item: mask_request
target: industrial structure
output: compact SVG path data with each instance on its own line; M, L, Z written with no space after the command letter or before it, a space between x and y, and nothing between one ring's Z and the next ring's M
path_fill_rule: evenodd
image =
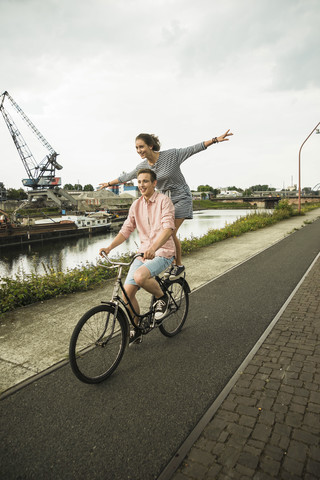
M63 168L57 161L58 154L40 132L6 90L0 97L0 110L16 147L28 177L22 180L24 186L33 189L27 193L29 201L33 199L47 199L60 206L64 204L75 205L74 199L64 190L60 189L61 181L61 177L56 177L56 170L60 170ZM32 132L36 138L48 152L46 156L41 160L37 161L32 153L23 136L6 107L8 103L20 116Z

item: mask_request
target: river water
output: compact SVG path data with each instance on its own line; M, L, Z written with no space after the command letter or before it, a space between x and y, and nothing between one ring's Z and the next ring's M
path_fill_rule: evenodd
M89 263L96 263L99 257L98 254L100 248L108 246L117 232L110 232L97 235L82 237L78 238L49 241L16 247L7 247L0 249L0 277L15 277L15 275L23 272L27 274L34 272L41 274L44 273L43 265L50 265L57 271L64 271ZM241 217L254 212L254 210L240 209L242 210L209 210L195 211L193 220L186 220L179 229L179 236L181 240L193 237L199 237L207 233L209 229L221 229L227 224L231 224ZM137 232L134 232L127 241L112 251L111 257L119 254L136 251L139 240Z

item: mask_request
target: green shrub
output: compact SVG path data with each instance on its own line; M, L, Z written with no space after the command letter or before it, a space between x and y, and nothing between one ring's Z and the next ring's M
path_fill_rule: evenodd
M288 200L282 200L278 202L278 203L275 207L275 215L282 216L284 217L282 218L289 218L289 217L294 215L296 211L292 204L289 204Z
M17 275L13 278L5 277L1 279L0 290L0 314L22 306L45 300L61 295L88 290L115 276L115 270L91 264L86 264L85 266L67 270L67 272L57 272L50 266L44 266L45 275L41 275L37 273L26 274L22 273ZM121 258L125 261L128 261L128 256Z

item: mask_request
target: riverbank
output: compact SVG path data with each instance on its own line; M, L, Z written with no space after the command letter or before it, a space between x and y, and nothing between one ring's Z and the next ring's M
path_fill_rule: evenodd
M1 322L2 352L0 360L0 390L3 391L49 368L58 362L67 362L69 340L74 327L80 317L90 308L100 303L102 299L110 299L113 287L113 280L108 280L103 287L98 287L90 291L71 294L41 302L6 313L1 316ZM297 216L263 229L246 233L238 237L229 239L200 249L185 257L185 262L188 282L193 291L273 245L289 235L320 217L320 208L307 212L303 217ZM141 305L145 305L149 298L139 291Z
M23 269L15 275L1 278L0 299L0 313L4 312L39 301L48 299L53 297L78 291L85 291L96 286L101 283L105 275L104 269L97 267L97 257L96 252L105 244L96 244L94 261L89 261L87 255L85 264L79 264L75 267L70 269L62 265L62 256L59 255L59 261L54 262L50 252L49 262L39 260L37 256L34 257L33 268L26 273ZM249 210L242 210L242 215L230 217L229 222L225 219L222 226L217 222L209 223L205 233L199 236L192 235L181 239L182 252L184 257L192 252L204 247L231 237L236 237L247 232L260 229L296 215L297 211L286 202L281 202L273 212L255 212L251 214ZM129 239L131 250L127 241L124 245L125 250L117 253L126 256L136 249L137 244L135 238L136 232ZM181 232L186 230L182 224ZM42 267L43 272L39 271L39 266ZM81 252L86 251L81 248Z
M231 201L225 202L217 200L193 200L193 210L196 211L204 210L209 209L223 209L227 210L232 209L250 209L255 210L257 207L248 202L244 202L240 203Z

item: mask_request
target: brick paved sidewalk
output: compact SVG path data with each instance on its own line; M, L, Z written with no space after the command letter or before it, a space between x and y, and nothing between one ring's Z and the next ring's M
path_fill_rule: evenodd
M246 479L264 480L273 479L302 480L318 480L320 476L320 259L319 257L275 325L234 385L172 478L173 480Z

